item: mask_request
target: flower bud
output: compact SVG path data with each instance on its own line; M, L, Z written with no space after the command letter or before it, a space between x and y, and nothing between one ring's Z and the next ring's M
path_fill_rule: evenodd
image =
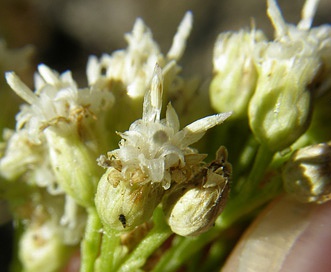
M70 125L64 124L58 124L62 128L56 130L52 127L48 128L44 131L46 137L49 145L50 162L55 174L57 181L66 193L72 197L77 203L85 207L92 206L100 170L95 161L96 157L86 145L85 143L81 141L78 134L71 130Z
M261 44L257 53L257 64L259 75L256 91L251 99L249 106L249 124L256 138L274 152L283 150L296 141L308 127L310 121L311 107L311 95L309 91L309 83L312 82L318 71L320 63L318 58L311 52L307 53L303 42L293 43L286 43L273 42L266 44Z
M51 221L40 224L34 224L30 225L23 235L20 241L19 254L20 259L22 263L24 270L28 272L41 271L49 272L58 271L63 267L67 259L68 251L69 248L64 245L61 240L61 237L56 226L51 222Z
M231 165L226 161L227 157L227 150L222 146L217 153L217 158L207 166L203 166L200 172L187 182L174 185L165 195L162 202L164 212L168 223L173 232L179 235L188 236L198 235L209 230L213 226L216 219L223 210L229 194L229 180L232 172Z
M264 35L261 31L253 30L249 32L244 30L237 32L229 32L220 34L215 44L213 62L215 76L212 81L210 87L210 95L212 106L216 111L221 112L233 111L232 117L242 117L247 116L247 110L249 101L256 87L257 73L254 63L253 54L255 44L266 39Z
M120 171L111 166L102 177L99 182L96 195L95 196L95 205L100 218L105 227L119 231L128 231L150 219L156 206L160 203L164 191L160 183L148 183L141 185L138 180L144 179L144 174L139 170L132 172L132 174L129 178L125 178Z
M322 203L331 199L331 143L322 143L302 148L296 151L291 157L283 169L282 173L284 188L288 193L301 202L313 202Z

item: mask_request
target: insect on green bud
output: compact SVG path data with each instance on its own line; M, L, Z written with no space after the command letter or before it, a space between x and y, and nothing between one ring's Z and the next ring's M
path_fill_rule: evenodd
M106 227L118 231L128 231L150 219L156 206L160 203L164 191L160 183L147 183L142 185L136 182L136 179L144 179L144 174L140 171L136 171L130 178L126 179L121 172L113 167L110 167L102 177L99 182L95 199L95 204L101 220Z
M303 148L296 151L291 157L284 167L282 173L284 188L288 193L301 202L313 202L322 203L331 199L331 143L322 143Z
M202 168L192 179L187 182L174 185L165 195L162 202L164 212L168 223L173 232L182 236L191 236L198 235L209 230L214 224L217 217L223 210L229 194L230 188L230 178L232 171L231 164L227 162L227 150L222 145L217 152L216 159L206 166L202 166Z

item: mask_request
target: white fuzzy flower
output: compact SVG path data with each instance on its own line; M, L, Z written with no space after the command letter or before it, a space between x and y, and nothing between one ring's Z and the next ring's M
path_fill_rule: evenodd
M136 173L142 173L143 180L137 181L143 183L152 182L150 183L161 182L165 190L168 189L171 183L171 168L180 168L185 166L185 156L192 154L197 154L197 151L188 146L198 141L205 133L209 129L221 123L232 114L230 112L206 117L196 121L179 130L180 127L178 117L170 102L167 107L165 119L160 119L162 103L163 81L162 72L160 67L156 66L152 80L150 90L146 92L144 99L142 119L136 120L130 127L128 131L119 134L123 138L120 142L120 148L108 153L110 160L110 164L120 165L122 173L127 181ZM103 166L104 157L100 158L99 163ZM131 178L131 182L134 182Z
M151 31L140 18L136 19L132 32L125 36L129 46L124 50L115 51L112 55L104 54L99 61L95 56L90 56L87 68L88 81L90 85L96 85L102 88L113 88L112 84L120 82L126 90L128 96L134 98L143 97L148 87L149 79L152 77L155 64L156 62L162 67L168 65L175 74L179 72L178 66L174 64L183 54L188 36L191 30L192 24L192 14L187 12L178 29L178 31L174 38L173 43L166 57L161 53L158 45L153 39Z
M328 90L331 86L331 80L329 77L331 70L331 29L330 25L323 25L316 27L312 27L313 20L320 0L306 0L306 1L302 10L302 17L297 26L286 23L277 4L276 0L268 0L268 7L267 12L275 29L275 35L276 41L284 45L284 47L290 47L289 51L294 50L291 48L296 48L295 56L302 57L312 57L317 59L320 63L319 82L312 82L317 86L318 86L316 91L319 95ZM288 50L285 48L273 50L276 54L280 54L280 51L286 51ZM302 66L305 64L299 64Z
M73 122L77 125L87 115L93 116L113 103L113 97L111 93L97 91L92 88L78 89L76 82L72 78L70 70L60 75L46 66L41 64L38 67L39 74L36 74L35 81L36 89L35 93L29 88L12 72L6 73L6 78L8 83L17 94L28 103L21 107L21 112L16 116L17 122L16 128L19 130L23 128L27 130L32 141L36 143L40 143L42 139L41 132L46 128L50 126L55 125L60 121L64 121L69 123Z

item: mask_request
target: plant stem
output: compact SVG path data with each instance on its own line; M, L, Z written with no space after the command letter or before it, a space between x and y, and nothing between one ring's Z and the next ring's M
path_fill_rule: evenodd
M116 255L119 244L120 239L120 235L112 230L106 230L103 234L102 238L101 247L101 251L99 256L97 260L96 259L95 270L97 272L110 271L114 271L115 268L117 264L117 260Z
M94 272L94 265L99 252L101 237L100 231L102 227L99 217L94 207L90 207L88 210L88 214L87 223L85 231L85 235L81 245L81 265L80 272Z
M181 266L194 254L203 248L207 244L218 236L219 232L218 230L213 229L197 237L176 237L177 240L165 254L152 271L155 272L166 272L175 271Z
M172 233L164 220L164 217L161 208L157 208L154 213L153 219L155 224L153 228L143 239L135 248L124 262L117 271L123 272L138 271L145 263L148 257L158 248L162 245L167 238L169 238Z
M249 204L249 199L255 194L261 191L260 184L267 170L269 165L272 160L274 153L269 150L266 146L260 145L253 164L252 169L244 183L240 189L238 194L234 195L228 202L221 216L222 225L225 227L229 226L236 221L242 216L251 212L257 206Z

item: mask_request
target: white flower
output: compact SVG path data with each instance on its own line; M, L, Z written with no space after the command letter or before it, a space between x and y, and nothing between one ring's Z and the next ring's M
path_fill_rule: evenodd
M23 176L25 181L32 186L36 185L47 190L50 194L55 195L64 193L62 189L57 182L51 167L48 154L48 151L45 144L36 144L30 141L26 130L21 130L17 132L5 129L4 136L6 143L4 155L0 160L0 172L1 176L9 180L15 180Z
M192 154L197 154L197 151L188 146L198 141L205 133L209 129L221 123L232 114L230 112L206 117L190 124L181 130L179 130L179 121L176 113L170 103L168 104L165 119L160 119L162 104L163 80L161 68L156 66L152 80L150 90L146 92L144 99L142 119L137 120L131 124L129 130L123 133L119 133L122 138L120 142L120 148L108 153L111 165L120 165L122 173L127 181L133 174L141 172L144 179L138 181L143 183L152 182L150 183L161 182L165 190L170 187L171 179L171 168L180 168L185 166L185 156ZM106 166L104 157L100 157L99 163Z
M36 74L35 81L36 91L32 92L13 72L6 72L6 78L8 83L17 94L28 103L21 107L21 111L16 117L17 121L16 130L27 129L30 139L35 143L41 143L42 139L41 132L48 127L56 124L61 121L72 123L80 126L79 122L88 115L93 117L105 108L110 106L113 101L113 97L111 93L98 91L93 88L78 89L76 82L72 78L70 70L60 75L46 66L41 64L38 67L39 74Z
M330 25L323 25L316 27L312 27L312 24L319 0L306 0L306 1L302 10L302 17L297 26L286 23L276 2L276 0L268 0L268 7L267 12L275 29L276 42L283 44L285 48L280 48L273 50L276 54L280 54L280 51L293 51L291 53L298 57L312 57L317 59L320 63L319 79L317 79L313 82L318 87L315 91L320 95L331 87L331 80L329 77L331 70L331 29ZM303 62L301 66L305 65ZM314 82L317 80L320 82Z
M120 82L126 90L128 96L134 98L143 97L148 87L149 79L152 77L155 64L156 62L162 67L168 65L170 70L175 74L179 72L179 67L173 62L178 60L183 54L188 36L192 26L192 14L187 12L178 29L178 31L174 38L173 43L166 57L161 53L158 45L153 39L151 31L139 17L136 21L132 33L127 34L125 37L128 43L128 47L124 50L115 51L112 55L104 54L99 61L95 56L90 56L87 68L88 81L90 85L96 85L102 88L112 88L112 84Z

